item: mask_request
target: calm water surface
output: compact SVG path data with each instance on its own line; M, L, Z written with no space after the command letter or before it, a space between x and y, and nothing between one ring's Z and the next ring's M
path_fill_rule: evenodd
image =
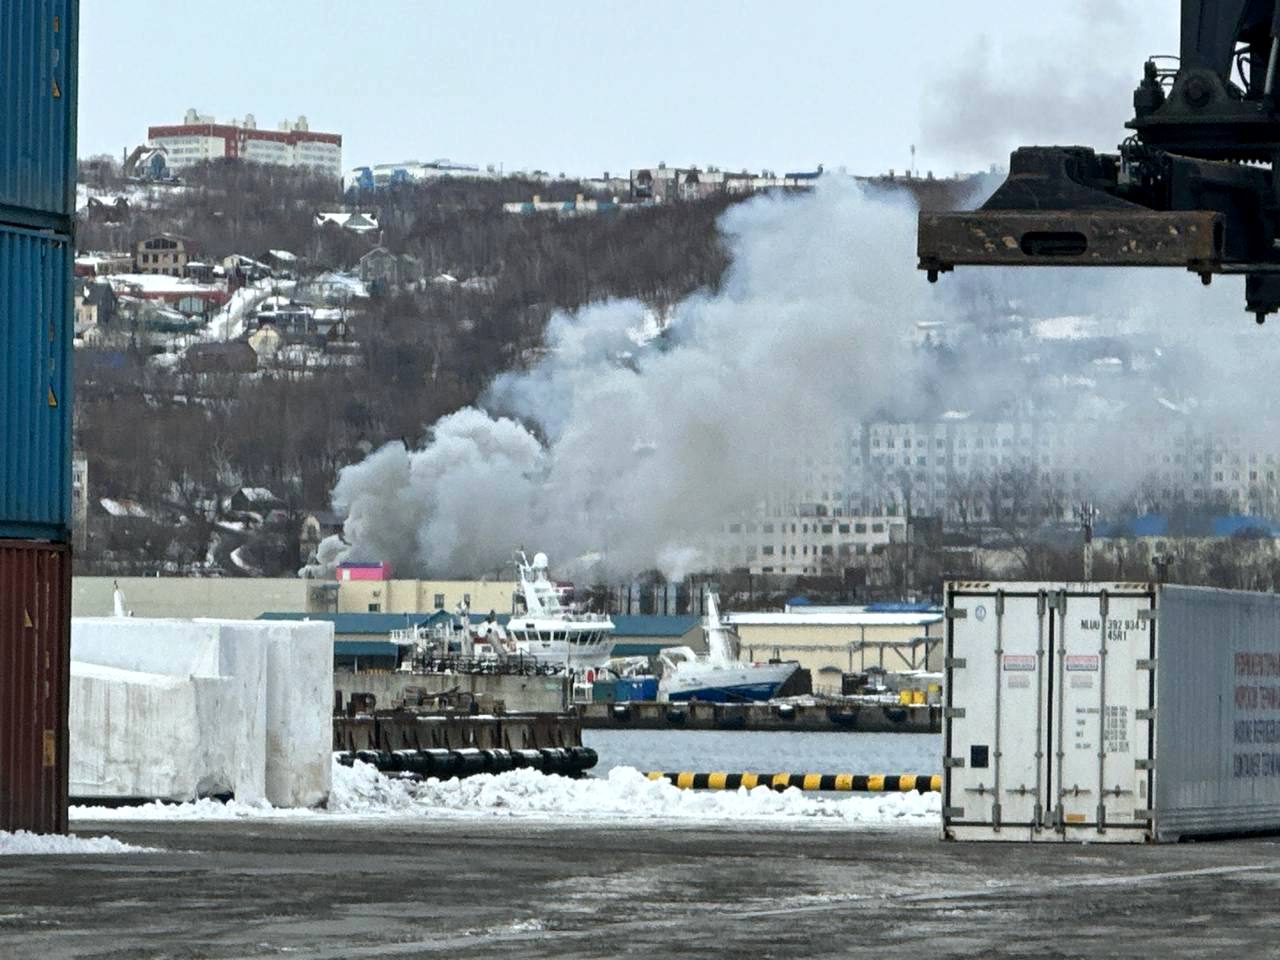
M594 748L601 758L593 773L602 776L615 766L630 766L645 771L743 772L892 773L941 774L942 737L937 734L853 733L843 732L804 732L587 730L583 732L584 745Z

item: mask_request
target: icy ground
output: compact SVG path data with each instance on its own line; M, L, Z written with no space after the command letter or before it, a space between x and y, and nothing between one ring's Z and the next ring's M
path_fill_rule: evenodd
M120 842L108 836L88 837L34 834L26 831L7 832L0 830L0 856L11 855L69 855L137 853L153 852L150 848L140 847Z
M332 793L326 810L281 809L265 805L199 800L191 803L118 808L72 807L72 818L91 820L181 820L302 817L321 818L413 817L463 819L519 818L560 822L641 821L694 824L755 822L790 825L847 823L933 827L939 823L940 799L938 794L817 795L792 789L779 793L762 786L750 791L684 791L664 781L650 781L633 768L615 767L605 777L576 780L525 770L496 775L479 775L459 780L412 782L394 780L361 762L350 768L334 763Z

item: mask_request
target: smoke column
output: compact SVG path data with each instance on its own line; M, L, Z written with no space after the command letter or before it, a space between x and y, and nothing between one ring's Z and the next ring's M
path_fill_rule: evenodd
M845 442L851 426L872 417L904 421L949 409L994 410L1044 386L1043 344L999 333L1010 316L1086 315L1163 359L1162 372L1066 392L1063 410L1038 410L1043 415L1090 416L1103 425L1079 437L1081 461L1106 469L1110 416L1121 420L1128 405L1152 402L1152 390L1209 423L1257 425L1258 404L1275 402L1275 378L1255 379L1277 361L1274 337L1257 331L1242 310L1242 285L1221 281L1208 289L1179 271L962 270L931 286L915 268L915 214L907 205L876 198L846 179L824 178L810 195L757 197L729 209L720 225L732 261L720 293L695 295L678 305L666 336L639 347L633 337L648 313L639 301L608 301L551 319L545 357L530 369L499 375L480 404L443 418L428 429L418 450L392 443L342 471L332 496L335 507L348 513L343 543L326 542L320 561L386 559L400 576L465 576L497 571L518 545L548 553L559 571L619 576L655 567L674 577L709 563L708 546L725 519L758 509L773 487L797 488L807 455ZM923 320L947 320L967 330L950 352L913 350L910 337ZM1107 479L1116 486L1138 482L1113 473Z

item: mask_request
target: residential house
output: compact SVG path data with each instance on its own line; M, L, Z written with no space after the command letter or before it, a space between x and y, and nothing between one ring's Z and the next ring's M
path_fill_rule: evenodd
M264 487L241 487L231 497L228 504L230 511L238 513L256 513L264 516L283 506L283 502L270 490Z
M136 247L134 271L144 274L162 274L178 277L187 277L187 266L194 252L195 244L187 238L167 232L137 241Z
M385 289L395 289L411 285L421 281L423 274L423 265L420 259L407 254L396 254L379 245L364 255L359 262L359 277L365 284Z
M74 273L76 277L87 278L130 273L133 269L134 258L132 254L126 253L88 253L79 255L75 258Z
M303 518L299 537L300 555L312 561L321 542L328 537L342 534L345 516L330 510L318 510L307 513Z
M87 220L105 223L123 223L129 218L130 206L127 198L123 196L90 196L87 201L86 206L79 212L80 216Z
M110 284L105 282L76 283L74 298L74 309L75 313L74 332L76 337L82 337L88 330L100 326L110 326L115 319L118 299Z
M260 260L272 271L273 275L287 279L291 279L295 277L302 263L302 258L287 250L279 249L271 249L261 256Z
M318 228L332 225L359 234L364 234L377 231L379 227L379 223L375 214L369 213L335 211L333 212L317 212L315 216L315 224Z
M284 344L285 340L273 323L264 322L246 339L249 345L258 357L259 364L274 359L276 355Z
M123 168L123 176L148 181L160 181L174 179L167 164L167 150L162 146L152 146L143 144L136 147L125 161Z

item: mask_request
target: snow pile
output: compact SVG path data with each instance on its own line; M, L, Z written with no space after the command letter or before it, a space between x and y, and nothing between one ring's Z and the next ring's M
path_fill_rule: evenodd
M734 791L686 791L664 781L651 781L633 768L617 767L601 778L572 779L525 770L453 780L401 781L384 776L370 765L357 762L352 768L335 764L327 812L277 809L264 804L220 803L204 800L193 803L112 809L72 808L73 817L89 819L224 819L314 816L319 817L520 818L576 822L641 820L671 823L728 823L737 822L883 824L936 826L940 812L939 794L814 795L793 788L779 793L765 787Z
M19 830L15 832L0 831L0 856L106 854L158 852L152 848L140 847L124 843L107 836L85 838L72 835L41 835Z
M247 804L266 802L283 807L308 806L323 802L328 792L331 761L332 623L318 622L148 619L142 618L73 618L70 721L71 789L72 796L183 799L228 792Z
M817 820L856 823L930 822L940 811L940 797L935 794L897 794L818 796L792 788L780 793L765 787L732 791L696 791L679 789L665 780L651 781L633 768L618 767L611 770L606 778L572 779L523 770L497 775L480 775L459 780L433 781L404 786L412 794L415 808L437 815L473 815L592 820L729 821L754 820L777 821ZM335 776L335 791L341 803L347 800L345 787Z

